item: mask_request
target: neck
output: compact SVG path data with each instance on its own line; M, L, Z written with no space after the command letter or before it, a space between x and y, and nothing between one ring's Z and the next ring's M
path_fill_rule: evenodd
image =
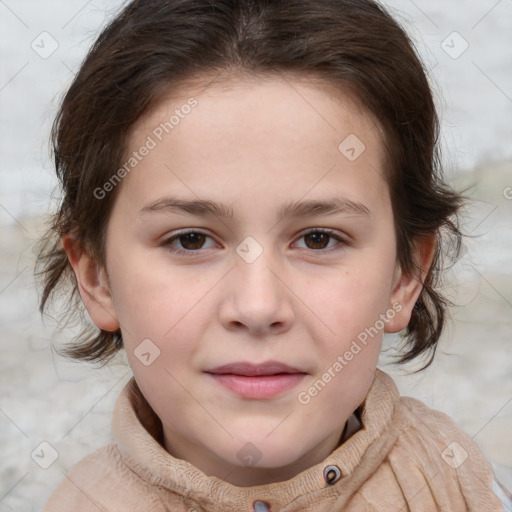
M341 444L345 441L349 433L350 422L346 422L342 428L338 429L320 443L304 454L293 463L278 467L271 467L259 466L249 467L241 465L237 461L232 461L221 458L204 446L200 446L174 433L170 433L164 425L163 440L164 448L173 456L184 460L192 464L208 476L214 476L232 485L242 487L250 487L288 480L292 478L308 468L320 463L326 458Z

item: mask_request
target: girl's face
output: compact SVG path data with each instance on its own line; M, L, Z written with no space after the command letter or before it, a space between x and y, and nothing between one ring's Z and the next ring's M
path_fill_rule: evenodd
M95 267L91 262L89 275L80 277L82 296L96 325L111 330L120 324L128 359L139 387L163 424L165 446L172 455L189 461L205 473L242 486L284 480L325 459L338 445L346 420L363 401L374 378L383 332L395 332L406 326L420 288L416 280L401 275L396 266L395 236L391 201L384 177L384 150L379 129L372 119L347 98L325 85L283 77L273 79L233 78L230 82L192 89L163 102L137 123L130 137L126 171L107 229L106 276L102 269L86 295L83 290Z

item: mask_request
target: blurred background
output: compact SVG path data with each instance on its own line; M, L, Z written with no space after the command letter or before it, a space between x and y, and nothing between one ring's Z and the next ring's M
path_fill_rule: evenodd
M38 316L38 298L33 277L34 247L58 195L48 149L49 130L58 104L99 30L122 5L119 0L0 0L0 446L0 512L39 510L73 464L110 441L110 420L115 399L131 375L122 353L103 368L63 360L52 349L73 337L73 326L61 331L55 320ZM464 230L472 236L464 242L462 259L448 271L444 292L455 302L434 363L425 371L414 375L418 363L399 368L392 365L396 337L387 339L380 367L394 377L402 394L417 397L432 408L446 412L476 441L494 465L497 477L512 490L512 49L512 0L401 0L386 3L408 31L428 67L442 120L442 141L446 174L450 183L458 189L469 186L473 201L466 211Z

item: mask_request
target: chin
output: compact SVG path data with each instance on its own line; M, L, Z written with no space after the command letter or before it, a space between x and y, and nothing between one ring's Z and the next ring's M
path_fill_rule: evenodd
M247 437L247 441L241 443L240 447L236 452L236 458L232 463L256 469L273 468L277 469L294 464L304 455L303 449L300 449L300 445L294 442L287 445L292 437L289 436L285 439L277 436L272 441L268 439L262 439L260 435L251 440Z

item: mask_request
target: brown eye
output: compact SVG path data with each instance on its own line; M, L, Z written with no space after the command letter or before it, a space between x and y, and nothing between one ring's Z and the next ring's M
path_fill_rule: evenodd
M188 233L183 235L178 238L183 248L189 250L193 250L200 249L204 242L206 237L203 233Z
M300 241L304 240L305 247L300 247L316 252L323 253L327 253L341 249L345 246L348 245L347 242L330 230L316 229L303 234L299 239Z
M307 241L306 244L310 249L324 249L326 248L331 237L327 234L322 232L314 232L304 236L304 239Z
M175 234L162 242L162 246L164 246L171 252L184 255L187 254L199 253L201 249L205 249L205 245L208 239L213 242L212 238L206 234L194 231L187 232L183 232ZM211 248L212 245L208 246L206 248Z

